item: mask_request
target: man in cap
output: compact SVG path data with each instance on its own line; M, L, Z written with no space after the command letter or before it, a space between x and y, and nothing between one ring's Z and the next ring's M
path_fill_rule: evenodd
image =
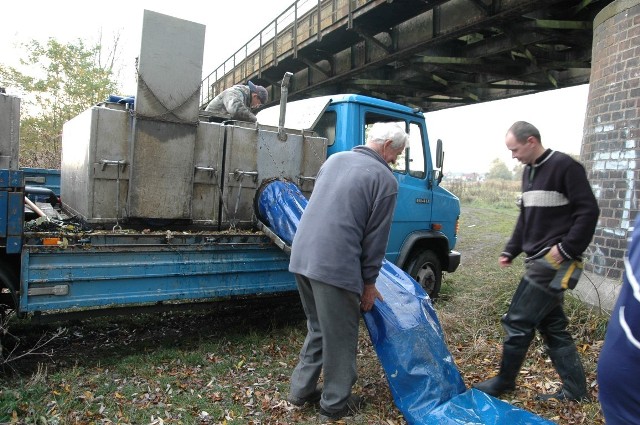
M207 106L205 110L209 112L213 115L219 118L245 121L250 122L256 122L257 118L252 111L258 108L267 102L268 98L268 91L262 86L256 85L249 81L247 85L235 85L225 90L216 96Z

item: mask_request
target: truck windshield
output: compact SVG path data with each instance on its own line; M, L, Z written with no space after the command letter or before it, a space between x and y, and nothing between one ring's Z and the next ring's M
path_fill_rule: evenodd
M410 137L410 142L405 151L397 157L397 161L390 166L395 172L403 174L408 174L414 177L422 179L426 176L424 152L423 137L421 126L415 122L408 123L403 120L399 120L389 117L385 117L379 114L367 114L365 128L365 141L368 133L368 130L373 123L379 121L393 122L406 129Z

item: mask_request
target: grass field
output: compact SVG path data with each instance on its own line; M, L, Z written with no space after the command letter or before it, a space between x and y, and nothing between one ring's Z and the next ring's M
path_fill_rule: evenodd
M316 424L317 407L294 408L286 402L289 377L305 335L305 325L299 302L294 297L283 301L275 307L236 309L230 313L214 308L194 313L168 313L127 317L99 318L72 323L44 326L15 321L10 323L9 331L21 339L16 355L45 335L51 335L62 325L65 331L38 353L5 364L0 379L0 423L39 424ZM459 270L445 276L441 296L435 304L450 349L467 385L494 375L499 362L502 334L499 320L523 271L521 261L502 271L497 265L497 257L513 227L517 212L513 201L489 207L487 202L464 202L458 246L463 258ZM567 310L571 320L571 330L582 353L594 402L589 403L545 404L533 401L535 392L553 390L560 383L538 339L532 347L519 379L520 387L505 400L562 424L603 424L596 396L595 365L602 341L607 317L568 299ZM354 390L368 397L368 404L362 413L345 423L386 425L405 424L391 397L386 380L363 324L358 355L359 379ZM8 342L16 339L5 334Z

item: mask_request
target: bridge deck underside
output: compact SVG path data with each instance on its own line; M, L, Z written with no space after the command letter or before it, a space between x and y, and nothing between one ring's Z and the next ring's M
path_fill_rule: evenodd
M369 95L421 108L426 111L494 100L587 83L589 79L594 16L611 1L451 0L445 1L383 0L325 0L302 14L297 2L290 11L298 19L278 29L277 19L271 38L259 37L257 45L239 60L233 57L234 67L221 73L219 68L203 82L202 105L206 104L217 93L232 85L251 80L270 89L270 104L278 101L280 93L279 82L286 71L294 73L288 92L289 100L336 93L356 93Z

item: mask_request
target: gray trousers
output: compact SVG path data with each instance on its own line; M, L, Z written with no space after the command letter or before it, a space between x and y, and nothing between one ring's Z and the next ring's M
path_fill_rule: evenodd
M355 293L296 274L296 282L307 321L307 334L299 356L299 361L291 376L290 393L297 397L306 397L315 391L321 372L323 373L324 385L320 405L326 412L333 413L339 411L345 406L351 394L351 390L357 379L356 356L360 316L360 296Z

